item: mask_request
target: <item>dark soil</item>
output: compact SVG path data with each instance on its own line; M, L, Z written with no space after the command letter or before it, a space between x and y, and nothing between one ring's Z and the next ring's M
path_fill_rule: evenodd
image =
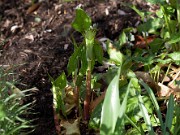
M49 79L48 74L55 78L63 71L66 71L66 67L69 57L73 51L73 46L71 40L72 34L78 42L81 38L71 27L71 22L73 21L75 14L75 9L80 3L83 9L90 15L93 21L97 26L98 30L97 37L99 39L105 37L113 40L117 39L123 28L130 26L134 26L139 19L138 15L128 7L123 6L122 2L131 2L128 0L117 1L109 0L94 0L67 2L61 2L58 0L47 0L41 4L39 8L34 12L27 14L27 10L31 5L31 0L13 0L9 2L8 0L1 0L0 4L0 65L6 68L16 65L14 71L16 74L16 78L18 81L17 87L21 89L26 89L36 87L38 90L28 101L35 101L34 110L37 114L29 117L31 119L36 118L34 124L38 125L32 135L56 135L53 116L51 86ZM135 4L139 7L148 9L149 7L139 0L135 0L130 4ZM84 130L81 134L87 134Z

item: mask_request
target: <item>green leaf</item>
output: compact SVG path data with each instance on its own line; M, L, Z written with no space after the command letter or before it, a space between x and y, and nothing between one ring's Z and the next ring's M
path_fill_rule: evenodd
M6 117L4 104L2 103L4 102L0 101L0 121L4 119Z
M165 0L146 0L146 1L151 3L154 4L162 4L167 1Z
M180 42L180 33L174 33L173 35L172 33L170 40L166 42L168 43L166 44L174 44L178 42Z
M157 53L159 50L159 48L160 50L164 42L162 39L158 38L157 38L153 40L149 45L151 49L152 53Z
M180 65L180 52L174 52L167 55L175 62L176 63L178 64L176 65Z
M89 29L85 31L85 35L84 35L86 46L86 56L87 60L93 60L93 55L94 57L93 51L95 39L96 31L94 29L90 28Z
M76 86L80 87L82 84L84 80L84 74L83 76L80 72L78 76L77 75Z
M126 43L127 42L127 38L125 32L123 31L120 36L119 39L120 45L119 43L120 47Z
M52 86L53 100L54 107L56 111L56 113L59 113L61 109L62 110L62 114L66 117L65 108L63 98L65 92L64 91L65 86L66 88L67 81L65 73L63 72L56 80L52 82ZM53 80L52 77L51 80Z
M137 135L144 135L144 132L140 130L137 126L135 122L133 122L125 113L125 117L130 123L134 128L129 130L128 129L127 135L131 135L135 133Z
M144 32L153 33L153 34L157 32L157 28L158 29L162 27L162 23L163 23L162 19L158 18L153 18L155 19L150 19L146 22L138 26L137 29L139 32Z
M76 48L71 56L70 55L69 61L67 66L68 74L69 75L78 68L78 59L80 56L80 52L82 48L82 44L81 46Z
M174 116L175 114L173 121L173 125L175 125L173 130L172 130L174 134L174 135L178 135L180 132L180 120L179 122L180 118L180 114L179 116L180 112L180 106L177 102L177 104L175 104L174 111L175 111Z
M156 58L156 62L166 65L164 64L168 64L172 62L172 59L169 58L165 59L158 58L157 60Z
M149 95L152 102L154 106L158 117L161 125L161 129L163 132L164 128L164 124L162 119L162 115L161 114L159 105L153 92L151 88L145 83L141 80L139 80L139 83L145 88Z
M105 84L110 84L110 83L114 77L117 73L117 68L109 68L107 72L102 75L102 79L107 83Z
M143 22L145 18L145 12L140 11L135 5L130 5L130 9L131 8L142 18Z
M102 106L103 103L101 103L103 102L99 103L92 113L91 116L89 123L89 126L94 129L98 130L99 129L100 121L101 116Z
M108 49L108 53L110 57L110 61L111 61L118 65L122 65L122 64L124 61L124 56L120 51L116 50L116 47L115 49L111 43L109 43Z
M133 60L136 62L140 62L144 64L145 65L150 65L154 62L154 58L155 56L153 54L148 56L143 57L141 56L133 57Z
M120 107L119 90L119 78L121 70L121 68L119 68L118 72L109 85L107 89L107 90L104 101L102 108L101 116L100 133L102 135L113 134L115 130L116 125L119 115Z
M85 11L80 8L77 8L76 11L76 15L75 19L72 24L72 27L77 31L81 33L83 33L87 30L89 29L92 24L91 18L85 13Z
M53 83L54 86L60 88L60 89L64 89L66 87L67 81L65 73L63 72Z
M103 56L103 51L101 46L96 40L95 43L93 47L93 49L95 57L96 58L98 62L102 64Z
M131 89L132 81L135 81L133 79L135 78L132 78L129 83L127 88L126 93L123 100L122 104L120 106L119 110L121 110L119 114L118 120L116 125L116 129L115 132L121 134L119 133L123 133L124 127L124 116L126 111L127 101L129 93L129 92Z
M143 115L144 120L146 124L147 129L150 135L155 135L152 125L151 120L150 122L150 117L146 108L144 104L144 102L141 95L140 94L137 95L138 97L139 104L138 102L141 111Z
M171 97L170 95L167 111L166 116L165 127L163 133L163 135L169 135L168 129L170 131L172 124L174 109L174 104L175 104L173 95L171 93Z
M79 72L83 75L87 74L86 73L86 71L88 67L88 63L86 57L86 48L87 47L83 46L80 52L80 59L81 61L80 66L81 64L80 71Z
M143 115L139 108L138 103L138 98L136 97L131 97L133 98L129 98L128 101L126 113L131 119L132 121L137 122L143 117ZM143 98L142 96L145 106L146 107L148 112L151 113L153 112L153 106L150 100L147 96L143 96ZM127 120L126 122L128 124L129 124Z

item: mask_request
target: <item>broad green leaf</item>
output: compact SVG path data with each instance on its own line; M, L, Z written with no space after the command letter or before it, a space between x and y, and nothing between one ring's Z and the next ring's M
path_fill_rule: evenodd
M169 41L166 42L169 44L174 44L178 42L180 42L180 33L173 33L175 34L171 35L171 39L170 37Z
M171 29L171 33L176 33L177 29L177 21L173 20L170 20L169 23Z
M164 42L162 39L158 38L157 38L153 40L149 45L151 49L152 53L157 53L159 50L159 48L160 50Z
M90 28L86 30L84 36L86 44L86 46L92 45L93 46L96 34L96 30L92 28Z
M161 30L160 37L166 40L167 38L167 41L170 37L170 33L168 29L166 28L168 27L163 27Z
M162 27L163 20L159 18L153 18L155 19L150 19L146 22L138 26L137 29L140 33L141 32L156 33L158 31L156 30Z
M72 24L72 27L77 31L81 33L83 33L87 30L89 29L92 24L91 18L85 13L85 11L80 8L77 8L76 11L76 15L75 19Z
M119 90L119 78L121 70L121 68L119 68L118 72L109 85L107 89L107 90L103 104L102 109L101 116L100 133L102 135L113 134L115 130L116 124L119 116L120 108Z
M146 1L151 3L154 4L162 4L167 1L165 0L146 0Z
M180 65L180 52L174 52L167 55L175 62L176 63L178 64L176 65Z
M88 61L91 60L93 60L93 55L94 57L93 51L95 39L96 31L94 29L90 28L89 29L85 31L85 35L84 35L86 46L86 57Z
M56 87L61 88L59 89L64 89L66 87L67 81L65 73L64 72L54 81L53 85Z
M66 116L64 103L63 98L65 92L64 91L65 86L66 88L67 81L65 73L63 72L56 80L52 82L52 87L53 99L53 103L57 113L59 113L60 110L62 110L63 115ZM52 77L51 80L53 80Z
M96 58L98 62L102 64L103 56L103 51L101 46L96 40L95 43L93 47L93 49L95 57Z
M120 36L119 39L120 44L119 45L120 47L126 43L127 42L127 38L125 32L123 31Z
M165 127L163 133L165 135L169 135L168 129L170 132L171 129L173 117L174 109L174 104L175 104L173 95L171 93L171 97L170 95L167 111L166 116Z
M126 76L127 72L128 73L128 77L132 78L130 76L132 75L133 77L133 74L130 70L131 66L133 65L132 60L132 59L133 58L129 57L124 56L126 60L126 62L125 60L122 66L122 74ZM131 75L131 73L132 73L132 74Z
M160 9L157 11L156 12L157 17L162 18L163 18L163 11Z
M65 109L65 104L64 103L63 97L62 94L58 94L56 100L57 105L55 109L56 109L56 112L57 114L60 114L61 111L64 117L65 116L66 117L66 109ZM61 91L61 89L55 89L59 91ZM61 93L61 92L58 92ZM55 100L55 99L54 99ZM55 101L54 102L55 102Z
M88 63L86 57L86 48L84 45L81 50L79 56L80 54L80 61L81 59L80 63L81 61L80 66L81 64L80 71L79 72L83 75L87 74L86 73L87 67L88 67Z
M110 57L110 61L111 61L118 65L122 65L122 64L124 61L124 55L119 51L115 48L113 46L110 42L109 44L108 51L108 53Z
M78 59L80 56L80 52L82 48L82 44L81 46L76 48L71 56L70 55L69 61L67 66L68 74L69 75L78 68Z
M143 57L141 56L133 57L132 59L137 62L141 62L145 65L151 65L154 61L155 54L154 56L153 54L148 56Z
M168 64L172 62L172 59L169 58L165 59L158 58L157 60L156 58L156 62L163 64Z
M128 101L126 113L131 119L132 120L135 122L138 122L140 119L141 117L142 119L143 115L139 108L138 103L138 99L136 95L134 94L138 91L140 92L141 90L140 85L138 83L138 79L134 78L133 79L131 89L129 96L131 96L128 99ZM149 114L152 114L153 112L153 106L149 98L150 97L144 96L142 96L142 98L144 102L145 107L146 107Z

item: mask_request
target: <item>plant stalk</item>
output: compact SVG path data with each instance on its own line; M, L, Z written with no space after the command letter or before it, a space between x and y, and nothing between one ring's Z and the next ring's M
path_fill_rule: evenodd
M77 117L79 117L80 116L79 111L80 110L79 105L79 92L80 88L81 87L77 86L75 88L75 101L76 105Z
M60 135L61 130L59 121L59 117L57 113L56 114L56 110L57 109L53 108L54 114L54 121L57 134L58 135Z
M91 92L91 61L88 61L88 68L86 78L86 94L84 102L84 118L87 122L89 120L90 116L90 106Z

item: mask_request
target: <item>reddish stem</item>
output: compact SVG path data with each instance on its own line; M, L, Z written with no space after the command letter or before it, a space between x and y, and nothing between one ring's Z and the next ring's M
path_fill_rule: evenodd
M56 112L55 108L53 108L54 114L54 121L57 134L60 135L61 130L60 127L59 118L57 113Z
M77 114L79 117L79 90L80 88L81 87L77 86L75 88L75 100L76 106Z
M84 119L88 121L90 117L90 105L91 91L91 70L89 70L87 71L86 82L86 94L84 102Z

